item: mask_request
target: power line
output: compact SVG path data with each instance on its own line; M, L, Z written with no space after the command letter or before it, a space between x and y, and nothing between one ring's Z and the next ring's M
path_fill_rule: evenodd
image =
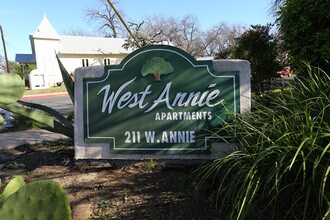
M20 50L15 47L10 43L6 40L6 45L8 46L17 53L17 52L20 53Z

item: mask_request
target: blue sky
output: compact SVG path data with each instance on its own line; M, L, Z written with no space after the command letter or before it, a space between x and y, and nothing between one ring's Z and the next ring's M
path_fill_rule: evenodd
M9 60L15 60L15 53L31 53L31 49L29 39L29 35L35 32L42 19L44 13L60 35L73 28L80 28L89 30L93 30L84 17L84 9L93 7L98 4L99 0L59 0L55 1L39 0L17 0L15 1L2 1L0 7L0 23L4 32ZM201 1L189 0L159 0L155 1L149 0L119 0L116 8L123 10L128 18L137 22L143 20L144 16L149 16L161 14L165 16L181 17L187 15L195 15L198 19L202 29L207 29L213 26L224 22L228 24L236 24L248 27L252 24L265 24L268 22L273 22L274 18L270 15L269 11L272 1L268 0L205 0ZM3 49L1 44L0 52L3 56Z

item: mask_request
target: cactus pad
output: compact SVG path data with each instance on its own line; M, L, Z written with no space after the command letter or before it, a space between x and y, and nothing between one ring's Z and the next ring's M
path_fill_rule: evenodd
M25 185L25 184L24 180L22 176L15 176L7 185L0 196L0 207L4 201L12 194L16 192L18 190Z
M69 201L65 193L63 188L56 182L51 180L43 180L39 181L33 182L27 184L21 188L15 193L10 196L2 205L0 208L0 219L13 220L47 219L58 220L67 220L71 219L71 211Z
M15 102L23 96L25 89L25 87L22 79L19 75L12 73L0 73L0 105L5 105L10 104Z
M4 124L4 119L2 115L0 113L0 131L3 126Z

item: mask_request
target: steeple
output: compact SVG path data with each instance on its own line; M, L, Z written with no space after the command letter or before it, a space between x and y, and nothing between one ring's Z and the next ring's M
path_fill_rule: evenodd
M58 34L52 25L47 18L45 14L44 15L43 20L41 22L38 27L37 31L34 33L33 38L40 38L55 39L59 39L59 35Z

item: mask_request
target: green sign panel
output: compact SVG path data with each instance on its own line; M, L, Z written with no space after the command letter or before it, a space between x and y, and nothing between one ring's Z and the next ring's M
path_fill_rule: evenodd
M212 143L219 141L219 136L212 135L221 126L223 122L230 119L226 111L238 113L240 108L239 87L239 72L217 72L212 69L212 61L197 61L187 53L177 48L169 46L147 46L132 53L128 56L118 65L106 66L104 76L97 78L84 78L83 84L84 128L85 143L109 143L110 153L134 154L208 154Z

